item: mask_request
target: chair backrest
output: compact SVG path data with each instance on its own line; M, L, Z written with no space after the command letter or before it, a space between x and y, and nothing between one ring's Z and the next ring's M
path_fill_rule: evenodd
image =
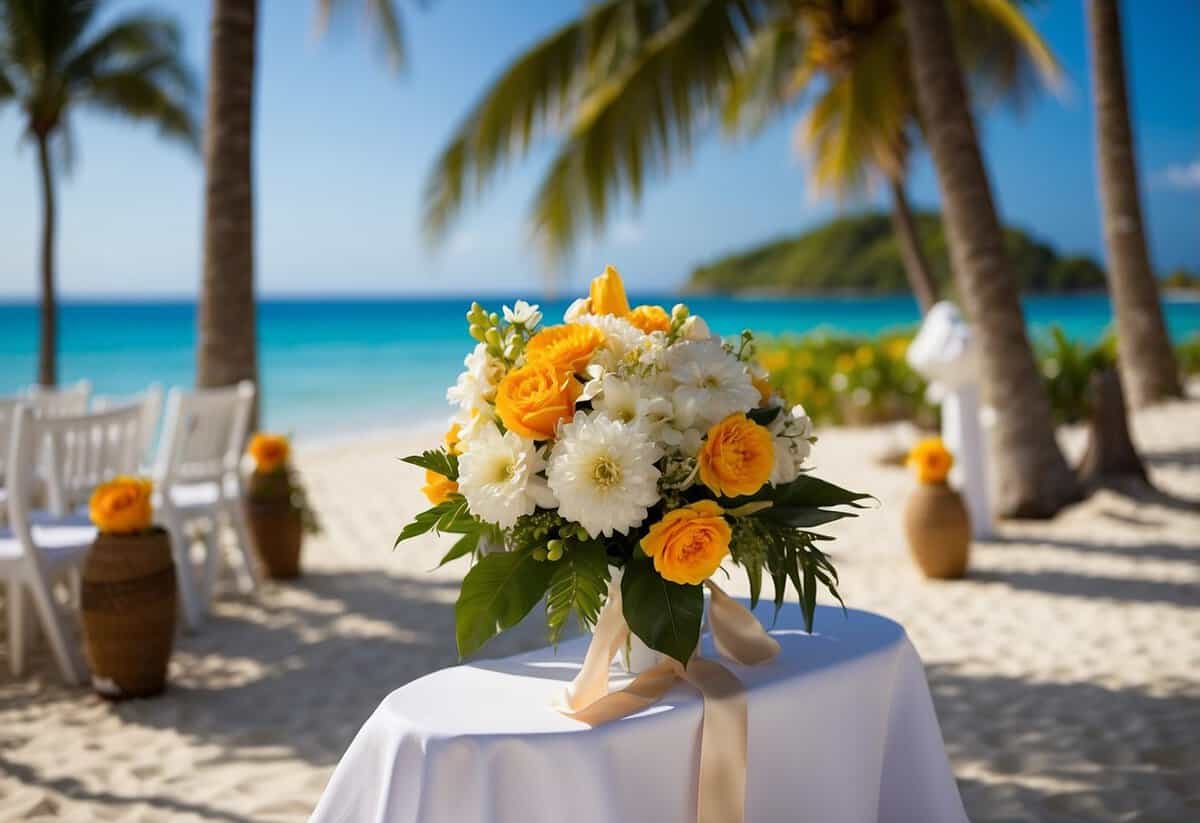
M165 423L155 471L156 484L164 493L171 484L220 481L230 476L236 476L249 428L255 395L254 383L243 381L235 386L191 391L172 389L168 396Z
M0 481L6 476L6 465L10 448L11 435L18 409L23 401L18 397L0 397Z
M71 386L60 388L35 385L29 388L25 401L31 408L35 416L48 417L73 417L86 414L92 387L89 380L81 380Z
M27 494L39 472L44 476L49 508L55 515L64 515L87 502L93 490L102 483L118 475L137 473L142 414L140 406L130 406L113 410L70 417L40 417L23 405L17 413L11 441L8 471L11 493L19 495Z
M122 406L137 404L142 408L141 459L147 465L152 464L163 404L163 390L161 384L154 383L137 395L122 398L109 396L98 395L92 398L92 406L95 411L103 411Z

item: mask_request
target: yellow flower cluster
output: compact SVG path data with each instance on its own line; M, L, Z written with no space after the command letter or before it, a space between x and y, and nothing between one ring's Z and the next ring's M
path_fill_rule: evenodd
M285 465L290 455L290 446L288 438L281 435L258 433L251 440L248 451L255 464L255 471L264 474L272 473Z
M940 437L931 437L918 442L909 453L907 463L914 471L919 482L925 484L939 484L945 482L954 461L953 455L945 446Z
M112 534L127 534L142 531L149 528L152 522L152 503L153 483L148 479L129 476L118 476L96 488L89 501L89 517L101 532Z
M425 484L421 490L432 505L438 505L448 499L450 495L458 492L458 483L430 469L425 469ZM458 445L461 428L458 423L453 423L445 435L444 440L447 451L454 456L459 453Z

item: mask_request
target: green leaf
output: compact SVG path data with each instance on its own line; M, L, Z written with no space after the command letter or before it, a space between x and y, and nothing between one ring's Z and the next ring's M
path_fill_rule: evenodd
M547 591L554 565L534 560L529 552L496 552L484 556L473 566L464 579L455 608L456 638L460 658L464 658L476 651L497 634L516 625L529 613Z
M826 507L840 505L848 505L858 508L866 508L859 501L871 499L871 495L851 491L808 475L801 475L790 483L776 487L776 494L773 498L777 506L814 507Z
M767 408L756 408L747 412L747 417L754 422L765 427L775 420L782 411L782 407L776 406Z
M552 643L557 643L571 611L575 611L582 622L588 625L595 624L607 592L609 577L609 571L606 548L602 543L573 544L559 561L550 564L553 569L546 600L547 622Z
M442 449L428 450L419 455L413 455L401 458L402 461L412 465L427 469L444 476L451 481L457 481L459 476L458 457Z
M704 607L702 586L680 584L665 580L654 568L651 559L636 550L626 566L621 586L624 616L632 632L653 649L667 655L684 664L690 659L698 644Z
M816 600L816 580L811 566L804 564L804 590L802 598L802 607L806 632L812 633L815 614Z
M850 512L841 511L811 507L797 507L775 506L753 515L778 523L795 528L803 528L819 526L845 518L858 516Z
M444 501L416 515L412 521L404 527L394 543L394 547L404 541L432 531L436 533L446 532L467 534L486 527L486 525L470 514L466 500L460 495L454 494Z
M474 553L483 534L483 528L476 531L464 534L460 539L455 542L451 548L442 558L438 564L438 568L452 561L464 556Z
M746 571L749 584L752 609L756 608L760 598L762 586L762 565L759 563L749 563L744 567Z

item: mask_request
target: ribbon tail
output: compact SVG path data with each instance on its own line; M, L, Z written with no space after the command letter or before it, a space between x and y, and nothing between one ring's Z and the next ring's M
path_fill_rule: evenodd
M580 671L566 689L558 709L564 714L573 715L609 694L609 670L614 657L628 636L629 630L623 617L622 604L619 584L614 581L610 583L606 602L598 618Z
M697 805L697 823L741 823L744 819L748 749L748 712L746 695L743 684L732 672L718 662L695 656L682 673L683 678L703 694L703 708Z
M710 579L704 583L710 591L709 614L709 626L717 651L726 658L743 665L757 665L775 658L780 652L779 642L769 635L754 615L738 602L725 593L717 584Z

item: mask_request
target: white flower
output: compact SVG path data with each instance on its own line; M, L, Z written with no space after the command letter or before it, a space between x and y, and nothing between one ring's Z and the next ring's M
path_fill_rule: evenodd
M601 350L598 350L595 359L611 370L628 352L636 350L647 344L647 335L623 318L612 315L603 315L585 314L577 318L576 322L598 328L605 333L605 342ZM605 357L606 352L609 356Z
M672 396L677 428L705 428L731 414L754 408L758 403L759 395L745 366L725 350L717 339L699 341L688 341L671 346L664 358L664 365L675 384Z
M564 322L569 323L578 322L581 317L590 313L590 298L578 298L571 303L564 315Z
M812 423L802 405L795 405L789 412L781 413L767 426L775 436L774 443L775 461L769 481L776 485L789 483L797 477L812 448Z
M644 521L649 509L659 498L657 485L660 473L654 464L661 456L660 450L644 432L601 414L577 414L572 422L561 426L558 440L552 451L547 472L550 488L558 498L560 515L581 525L591 537L610 536L615 532L624 534Z
M682 337L686 340L697 341L710 339L714 337L705 321L699 315L691 315L683 323L680 329Z
M520 516L532 513L536 507L553 508L556 502L545 481L536 474L544 468L544 461L532 442L511 431L503 434L494 425L481 427L459 458L459 491L463 494L472 513L483 520L509 529Z
M455 385L447 390L447 400L460 408L463 420L470 419L472 412L480 412L494 399L496 387L504 375L504 366L502 362L488 354L486 344L480 342L464 360L465 371L459 374Z
M586 386L594 388L593 408L609 417L637 428L655 441L661 441L672 445L680 443L680 433L669 426L674 414L673 406L669 399L660 395L654 386L640 380L623 378L610 373L591 381Z
M518 300L511 310L507 305L503 307L503 314L506 322L510 324L519 324L530 330L536 327L542 318L542 314L539 310L539 306L530 304L523 300Z

